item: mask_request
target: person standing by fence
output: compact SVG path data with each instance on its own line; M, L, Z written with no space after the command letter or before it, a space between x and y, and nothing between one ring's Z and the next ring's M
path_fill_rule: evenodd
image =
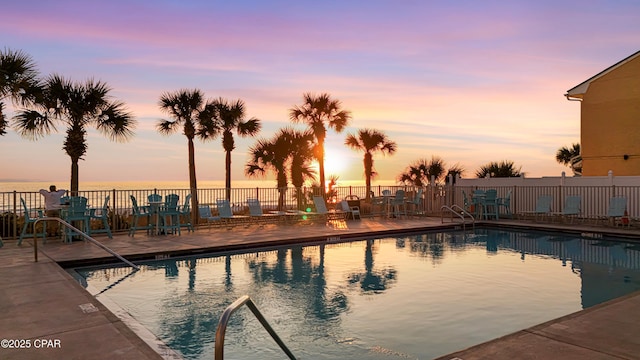
M56 185L51 185L48 191L44 189L40 189L39 193L44 196L45 200L45 213L46 217L60 217L60 211L62 207L61 200L62 196L64 196L67 190L57 190ZM58 229L58 223L54 221L50 221L47 225L47 237L53 237L57 235Z

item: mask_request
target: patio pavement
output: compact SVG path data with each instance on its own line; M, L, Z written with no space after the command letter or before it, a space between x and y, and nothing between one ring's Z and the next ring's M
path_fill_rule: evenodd
M52 240L43 245L38 244L38 262L34 262L33 238L18 246L15 241L6 241L0 252L0 321L3 326L1 339L18 340L12 342L13 348L8 348L4 340L0 352L0 359L157 359L163 358L91 295L59 265L82 262L114 262L113 257L93 244L82 241L66 244ZM496 359L640 359L640 314L640 292L639 292L440 358L449 360ZM97 237L105 245L130 260L191 253L235 250L280 244L314 241L335 241L362 238L373 233L383 235L443 227L440 218L415 218L411 219L364 219L360 221L336 222L330 225L319 224L267 225L260 227L236 227L232 230L202 227L193 233L183 232L181 236L148 236L141 231L131 238L125 234L116 234L113 239ZM567 225L542 224L503 220L490 222L496 225L571 229L583 232L608 232L640 241L640 230ZM171 358L173 353L161 351L164 358Z

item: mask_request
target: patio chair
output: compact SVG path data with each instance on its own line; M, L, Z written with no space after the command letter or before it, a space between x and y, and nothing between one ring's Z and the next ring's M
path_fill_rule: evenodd
M179 196L176 194L170 194L165 196L165 200L164 204L159 207L158 211L159 223L158 230L162 233L166 234L170 233L175 234L176 232L181 235L180 217L181 215L178 208Z
M477 189L473 191L471 201L472 199L472 205L474 209L474 215L477 219L483 215L483 203L485 195L485 190L479 189Z
M235 223L242 223L249 224L250 216L240 215L234 215L231 208L229 200L225 199L217 199L216 204L218 211L219 215L227 224L227 225L231 226Z
M128 234L130 236L134 236L136 230L144 230L148 233L152 227L150 221L151 215L149 211L149 207L145 206L139 206L136 197L130 194L130 198L132 203L132 222ZM143 225L138 225L141 218L146 220Z
M562 212L552 212L551 215L559 217L563 222L565 218L569 218L571 223L573 222L573 219L579 216L581 209L581 196L577 195L572 196L567 196L565 199L565 203Z
M484 192L484 196L481 201L482 210L482 214L484 219L488 219L494 216L497 221L499 219L498 212L498 206L497 189L489 189Z
M537 197L536 203L535 210L531 211L525 211L521 213L525 218L528 215L532 215L536 221L539 215L542 219L544 216L548 216L551 212L551 204L553 199L551 195L541 195Z
M394 217L398 217L401 215L407 216L406 206L405 199L405 190L397 190L394 197L391 199L390 206L393 216Z
M249 208L250 217L254 220L258 221L259 224L262 224L273 221L278 221L284 218L279 214L266 214L262 211L262 207L260 203L259 199L253 198L248 198L246 201Z
M28 209L25 200L22 198L20 198L21 203L24 213L24 224L21 232L19 238L17 245L21 245L23 239L26 235L35 236L40 236L43 238L43 242L46 238L46 221L41 221L42 225L42 232L36 232L35 223L39 218L45 217L42 209L32 210ZM33 233L27 235L27 229L31 223L33 227ZM34 213L36 217L30 216Z
M616 219L622 219L628 215L626 214L627 198L625 197L611 197L609 202L609 206L607 214L603 219L608 220L615 226L616 224ZM625 226L625 223L621 221L621 224ZM629 221L627 221L626 225L629 226Z
M499 210L504 209L504 214L510 218L511 218L512 215L511 210L511 198L512 190L509 190L504 198L497 198L498 213L502 212Z
M68 223L72 225L85 234L91 236L90 221L90 213L87 204L87 197L71 196L69 199L69 203L68 207L61 210L61 218ZM72 241L74 236L81 235L75 231L64 226L64 233L65 241L70 242Z
M158 194L154 193L147 196L148 203L149 202L161 202L162 200L162 196Z
M348 213L344 212L341 210L333 210L329 211L326 206L325 199L321 196L314 196L313 201L315 206L316 212L315 214L321 216L325 217L326 220L345 220Z
M357 216L359 220L361 219L360 212L360 208L357 206L350 206L347 200L343 200L340 202L341 210L346 213L347 213L347 216L351 215L351 218L355 220Z
M464 210L470 213L472 212L471 209L471 203L469 199L469 198L464 190L461 191L463 200L463 206Z
M213 216L209 205L202 205L198 207L199 219L206 220L210 231L211 225L212 223L216 223L220 224L222 222L222 218L219 216Z
M370 200L371 202L371 216L375 216L378 215L382 216L386 214L385 213L386 200L384 196L372 196Z
M191 203L191 198L192 196L193 195L189 194L185 197L185 201L183 205L179 209L179 213L181 218L180 225L182 227L187 227L188 231L194 231L194 228L191 221L191 211L190 207Z
M410 199L406 200L406 204L405 205L409 207L409 215L414 216L423 214L421 207L422 203L422 200L423 188L420 188L414 195L412 199Z
M91 208L89 216L90 220L101 220L103 228L99 229L92 229L90 233L97 233L106 232L109 238L112 239L112 235L108 220L108 206L110 198L108 194L105 199L102 207L98 208Z

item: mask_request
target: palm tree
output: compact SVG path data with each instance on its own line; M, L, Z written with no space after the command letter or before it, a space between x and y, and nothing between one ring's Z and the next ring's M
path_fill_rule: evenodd
M63 148L71 160L71 184L70 189L73 195L77 193L79 186L79 161L87 152L87 126L94 125L97 130L113 141L128 141L132 136L136 121L130 113L125 110L124 103L110 99L109 93L111 89L103 82L90 79L83 83L73 82L58 75L52 75L45 80L40 100L32 107L39 110L22 110L15 116L15 127L22 136L32 139L37 139L55 130L54 121L58 121L67 126L66 135Z
M575 174L581 174L582 170L581 161L581 148L579 143L575 143L570 147L572 148L562 147L556 151L556 159L558 163L565 165L570 167Z
M516 168L513 161L503 161L499 163L497 162L491 162L487 164L480 167L476 172L476 176L479 178L483 178L487 176L494 177L517 177L521 176L521 167Z
M296 189L297 208L302 210L304 197L302 188L306 180L315 180L315 171L311 164L313 158L314 138L313 134L309 131L302 132L291 128L284 128L279 135L288 140L289 146L290 171L291 183Z
M418 160L406 168L405 171L398 176L398 182L419 187L421 187L431 182L431 178L433 177L435 183L440 182L445 174L445 164L441 157L436 156L432 156L431 161L424 158Z
M371 181L375 176L376 174L373 163L373 154L377 152L392 155L396 150L398 145L394 142L389 140L385 134L377 130L367 129L362 129L358 131L358 135L348 134L345 140L345 145L355 150L359 150L364 152L364 158L363 160L366 183L366 198L370 199Z
M4 104L2 101L6 98L10 98L16 105L27 106L34 103L36 95L40 89L40 85L37 79L38 74L35 63L29 55L20 51L14 51L6 48L4 51L0 51L0 136L5 135L8 125L8 121L4 114Z
M250 149L250 159L246 166L245 173L249 176L264 176L270 170L276 174L277 184L279 191L278 209L282 210L284 203L288 182L287 171L290 170L292 183L300 193L306 179L313 178L314 171L310 164L312 157L311 147L312 149L313 135L309 132L303 132L290 128L280 129L270 140L260 139ZM298 196L299 202L302 197Z
M316 141L315 156L319 165L319 172L322 196L325 197L324 146L327 130L327 126L339 133L347 126L351 118L351 112L341 109L340 101L331 99L329 94L324 93L317 96L310 93L303 94L304 104L301 106L294 106L290 111L290 118L294 123L305 122L314 135Z
M451 177L453 184L455 184L457 178L463 174L466 170L461 165L457 164L456 164L448 168L447 173L445 178L445 182L448 182Z
M260 176L265 176L268 171L272 171L276 174L277 186L279 192L278 209L280 212L284 206L287 184L288 184L286 163L289 153L289 145L286 139L277 134L269 140L263 139L258 139L256 143L249 149L250 159L246 165L245 172L249 177Z
M234 130L240 137L255 136L261 130L261 124L259 120L254 118L245 121L245 106L243 100L236 100L233 104L224 99L220 98L213 102L217 124L218 131L214 132L210 132L202 138L215 138L222 133L222 142L223 148L226 154L225 161L225 176L226 198L230 201L231 187L231 153L235 148L235 141L233 135Z
M198 208L197 187L194 143L193 141L195 136L205 131L206 125L210 125L209 130L215 130L215 123L211 122L212 114L212 107L210 102L205 103L204 96L202 92L198 89L189 90L183 89L172 93L166 92L161 95L159 102L160 109L166 113L173 120L162 120L157 124L157 128L160 133L164 135L168 135L176 132L181 129L183 134L187 137L188 147L188 165L191 199L191 208L194 210L191 212L192 224L196 224L198 220Z

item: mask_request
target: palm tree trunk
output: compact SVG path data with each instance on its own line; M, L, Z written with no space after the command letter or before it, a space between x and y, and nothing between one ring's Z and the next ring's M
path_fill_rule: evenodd
M71 161L71 181L70 186L71 196L76 196L78 195L79 185L79 167L78 163L79 159L77 158L72 158Z
M371 185L371 181L373 170L373 163L372 154L368 152L366 152L364 156L364 166L366 185L366 199L368 200L370 199Z
M319 169L320 183L321 195L326 201L325 178L324 154L325 153L324 148L324 140L322 140L322 141L319 145L320 147L318 157Z
M226 199L230 201L231 189L231 153L230 151L226 151L225 166L225 179L226 195Z
M194 144L192 138L188 138L188 147L189 177L191 197L191 223L193 226L197 225L199 219L198 212L197 181L196 180L195 155Z

